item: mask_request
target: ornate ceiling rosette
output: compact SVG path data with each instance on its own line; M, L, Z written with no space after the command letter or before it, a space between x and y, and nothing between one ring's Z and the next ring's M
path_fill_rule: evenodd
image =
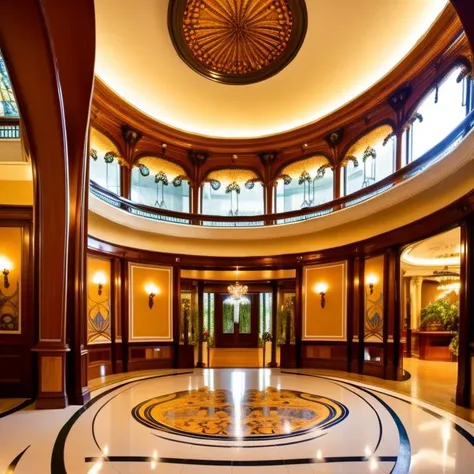
M232 84L249 84L261 81L279 72L295 57L305 37L307 26L307 16L305 0L169 0L168 25L171 38L178 53L185 63L201 75L221 83Z

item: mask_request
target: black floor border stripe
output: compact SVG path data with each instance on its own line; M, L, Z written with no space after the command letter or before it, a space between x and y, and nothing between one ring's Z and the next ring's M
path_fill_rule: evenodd
M14 460L10 463L5 472L5 474L13 474L19 462L25 453L29 448L32 445L29 445L21 452L16 456Z
M442 419L452 423L453 429L459 433L462 436L474 447L474 436L461 426L454 421L441 414L437 413L430 409L421 405L419 400L413 399L407 400L397 395L380 390L376 387L372 388L371 384L367 384L367 389L376 393L390 397L410 405L412 405L438 419ZM334 378L334 379L329 376L312 374L294 373L293 372L281 371L282 375L284 373L292 375L302 375L321 378L329 380L345 382L345 379ZM455 415L444 410L442 408L436 407L438 409L445 412L450 415L459 418ZM429 402L421 402L429 405ZM462 421L469 423L466 419ZM356 386L358 385L350 384Z
M68 421L64 424L59 433L54 444L51 459L51 472L55 474L67 474L65 465L64 452L67 436L75 423L83 413L100 400L114 391L131 384L159 378L194 374L194 371L188 371L186 372L176 372L158 375L141 379L128 381L105 391L93 398L74 413Z
M390 414L398 430L400 442L399 451L396 462L393 468L390 472L392 474L405 474L409 473L411 461L411 446L408 434L401 420L395 411L383 400L374 393L360 385L343 380L337 379L322 375L299 373L284 371L280 371L283 374L306 376L326 380L336 384L339 382L358 389L370 395L378 401Z
M223 466L246 467L262 467L286 465L321 464L330 463L351 463L369 462L370 458L362 456L330 457L320 459L314 458L279 459L257 460L224 460L194 459L161 457L157 459L146 456L110 456L106 457L85 457L85 463L94 463L100 461L114 463L149 463L153 462L167 464L178 464L208 466ZM382 456L376 458L378 462L397 462L397 456Z
M155 434L156 433L150 433L155 437L171 442L208 448L225 448L229 449L234 448L242 449L261 448L276 447L276 448L309 442L323 437L327 435L327 433L323 433L317 436L296 441L286 442L288 443L257 445L218 445L220 444L210 445L169 438Z
M35 399L27 399L22 402L18 405L7 410L1 413L0 414L0 419L10 415L27 407L33 403L34 403Z

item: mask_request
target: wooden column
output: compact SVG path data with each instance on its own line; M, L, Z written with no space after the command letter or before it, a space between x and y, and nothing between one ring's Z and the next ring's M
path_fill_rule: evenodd
M334 182L333 191L334 189L333 198L337 199L342 196L341 195L341 174L343 171L341 166L338 162L336 166L335 166L333 174L334 178Z
M302 325L303 303L303 266L298 266L296 269L296 290L295 294L296 298L295 307L294 329L295 337L296 363L296 367L300 367L302 358L302 343L303 329Z
M384 353L384 378L394 380L401 380L402 372L402 354L400 348L401 330L399 295L400 291L399 285L400 277L400 259L397 249L391 248L385 253L384 264L384 326L383 331Z
M126 165L120 165L120 196L130 200L131 198L131 168Z
M474 379L472 375L472 370L474 362L474 249L474 218L471 218L461 224L461 240L460 244L461 254L461 266L460 270L461 284L459 299L460 318L459 335L458 378L456 392L456 404L466 407L474 407Z
M38 343L34 349L37 355L39 382L36 407L41 408L61 408L68 404L67 390L73 403L82 403L88 398L87 383L87 353L85 349L85 238L87 234L87 196L86 175L88 126L94 76L95 32L94 4L92 0L82 2L51 0L19 0L4 7L0 19L0 40L29 142L35 181L35 253L37 292ZM69 366L71 371L66 389L67 354L71 346L73 350Z
M179 325L180 323L181 301L181 274L179 265L175 265L173 268L173 293L172 310L173 330L174 352L174 367L177 368L179 364L179 352L180 346L179 342L180 336L180 329ZM175 260L179 261L179 257Z
M274 213L274 184L271 182L268 183L267 182L264 189L265 193L265 214L270 214Z
M396 154L395 167L395 171L399 170L400 169L404 166L404 163L402 163L403 145L403 136L402 131L398 131L396 135Z
M119 373L123 372L122 336L121 302L121 262L119 258L114 258L111 263L111 290L110 294L112 322L112 353L113 373Z
M128 372L129 348L129 308L130 293L129 268L129 262L125 260L121 260L121 309L122 307L121 316L122 338L122 353L123 371Z
M277 281L273 281L272 284L272 338L271 355L271 359L269 367L277 367L276 357L277 347L277 325L278 303L278 285Z
M203 326L204 308L204 282L199 280L198 285L198 360L196 366L198 368L203 368L202 352L203 348L202 339L203 330L204 324Z

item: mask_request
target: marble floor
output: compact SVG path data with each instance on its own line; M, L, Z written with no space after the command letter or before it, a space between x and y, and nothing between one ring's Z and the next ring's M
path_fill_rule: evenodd
M95 390L91 401L83 407L72 406L62 410L22 410L0 419L0 473L17 474L141 473L156 472L175 474L278 473L285 474L350 473L472 473L474 456L474 425L445 411L409 396L340 377L287 370L253 369L206 369L202 370L153 372L133 378L120 377Z

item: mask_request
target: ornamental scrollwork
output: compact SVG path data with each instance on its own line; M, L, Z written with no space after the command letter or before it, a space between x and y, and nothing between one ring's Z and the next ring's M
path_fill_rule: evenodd
M169 183L167 175L162 171L161 171L155 175L155 177L154 181L156 184L161 183L164 185L162 186L168 186L168 182Z
M240 194L241 190L241 189L238 183L234 181L227 186L225 192L226 194L230 193L234 191L238 194Z

